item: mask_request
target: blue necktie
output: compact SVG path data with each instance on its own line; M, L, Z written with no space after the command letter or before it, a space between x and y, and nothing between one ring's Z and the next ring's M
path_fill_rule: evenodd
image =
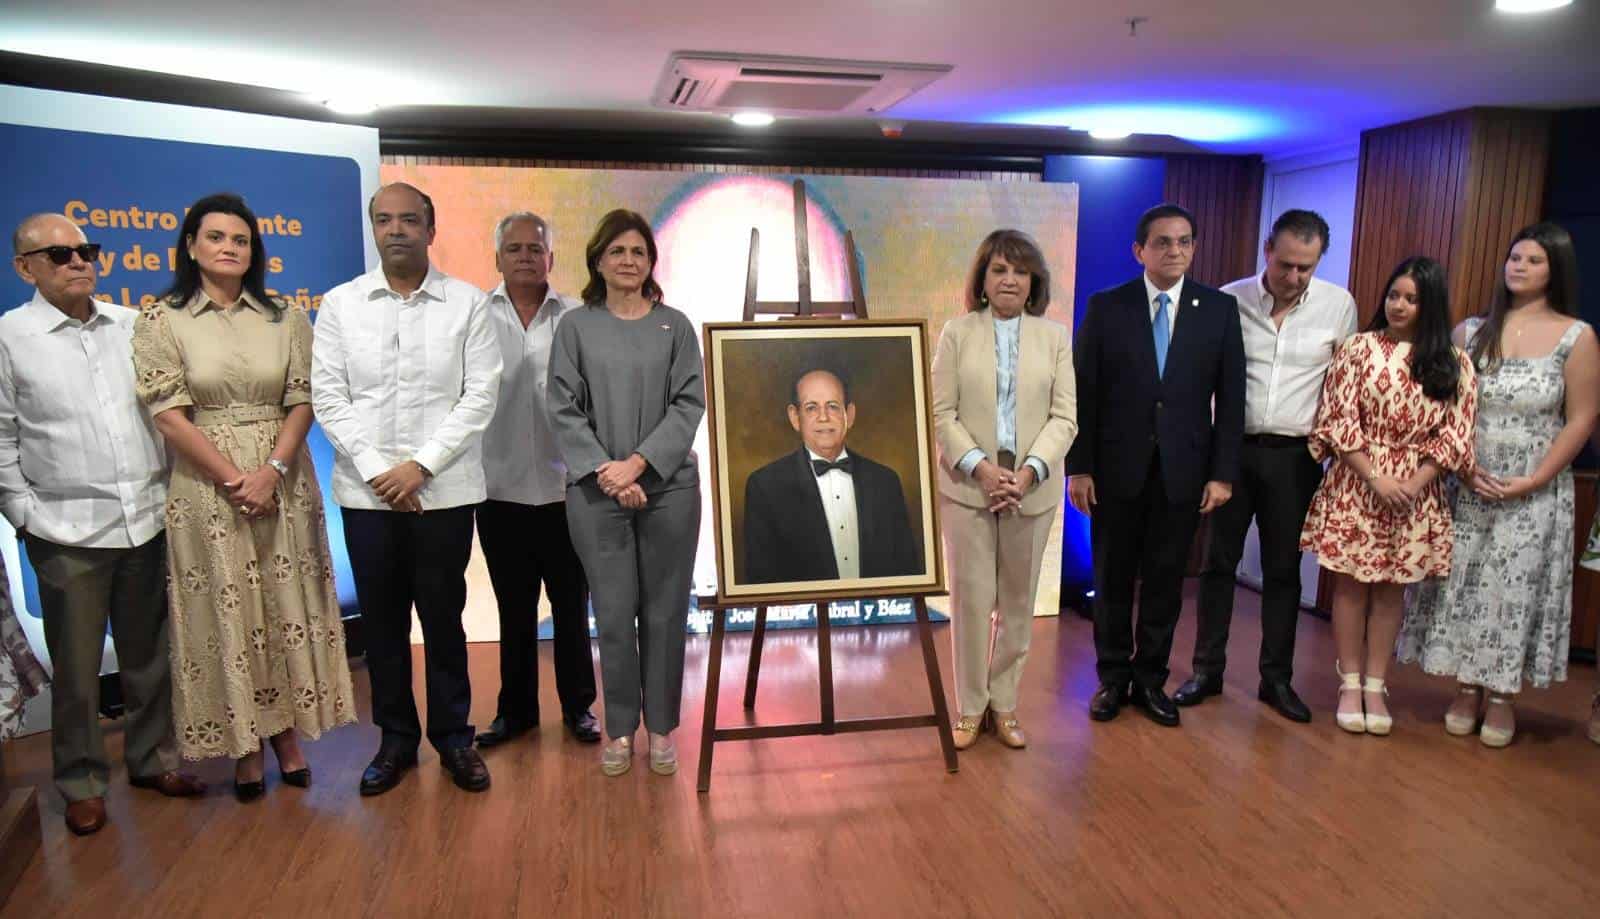
M1171 299L1167 293L1163 292L1157 295L1156 300L1158 307L1152 326L1153 337L1158 373L1158 377L1164 377L1164 369L1170 342L1169 317L1168 309Z

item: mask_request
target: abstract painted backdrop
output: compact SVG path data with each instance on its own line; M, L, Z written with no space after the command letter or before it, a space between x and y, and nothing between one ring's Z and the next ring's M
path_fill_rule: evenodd
M697 324L741 319L751 228L760 229L759 300L793 301L797 296L792 182L805 179L812 297L821 301L850 299L844 233L852 231L871 317L928 319L931 350L941 327L963 309L962 287L978 243L993 229L1007 227L1025 230L1040 243L1052 275L1050 318L1070 326L1079 193L1075 184L880 177L488 166L384 164L383 182L406 181L429 193L437 208L437 235L431 255L439 268L489 291L500 282L493 261L493 228L501 216L514 211L535 211L553 227L555 263L551 281L558 291L576 295L587 281L583 247L602 214L623 206L644 214L655 230L661 257L655 272L668 304L685 312ZM491 591L480 559L475 559L469 577L468 637L494 641L498 632ZM699 593L713 593L716 581L709 482L702 482L705 506L694 584ZM1047 560L1036 613L1054 615L1060 598L1056 565ZM1060 558L1059 532L1045 558ZM695 448L706 456L704 425ZM704 617L694 616L690 626L704 625Z

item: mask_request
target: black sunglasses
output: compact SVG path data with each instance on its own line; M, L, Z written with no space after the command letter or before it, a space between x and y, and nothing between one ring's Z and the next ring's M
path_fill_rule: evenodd
M100 244L92 243L86 243L75 247L62 245L48 246L21 253L19 257L24 257L39 254L46 254L50 261L57 265L64 266L71 262L72 255L76 253L84 262L94 264L102 248Z

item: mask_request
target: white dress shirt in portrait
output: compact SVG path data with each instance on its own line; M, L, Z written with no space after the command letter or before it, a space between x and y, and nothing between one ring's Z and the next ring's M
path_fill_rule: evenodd
M563 317L582 303L551 290L525 329L503 283L488 296L487 311L499 348L503 366L496 410L483 438L483 461L488 499L538 506L564 500L566 470L546 412L546 388L551 349L555 331Z
M1314 426L1324 379L1339 346L1357 330L1357 308L1351 293L1336 285L1314 277L1297 303L1284 315L1281 329L1272 318L1274 303L1259 274L1224 285L1222 292L1233 295L1238 302L1246 361L1246 433L1306 437Z
M843 579L860 578L859 533L853 477L842 470L832 469L815 478L825 514L839 577ZM813 461L825 459L808 449L808 457ZM848 456L847 450L840 450L839 461Z
M72 319L36 292L33 299L0 317L0 508L14 527L54 544L91 548L131 548L148 542L164 529L167 453L136 392L131 342L137 311L102 301L93 301L93 313L86 323Z
M431 267L419 289L404 297L391 289L381 267L330 290L322 300L315 324L312 371L312 397L316 416L336 452L333 476L333 497L340 506L359 509L390 509L366 483L407 459L416 461L433 474L417 494L425 511L479 503L485 496L481 438L494 413L501 371L500 351L487 316L487 298L477 288Z
M1175 330L1177 314L1180 304L1184 283L1182 278L1172 287L1164 291L1157 287L1150 279L1147 273L1142 276L1147 293L1147 305L1152 326L1159 311L1159 305L1156 299L1160 293L1166 293L1170 298L1167 317L1169 337L1169 343Z

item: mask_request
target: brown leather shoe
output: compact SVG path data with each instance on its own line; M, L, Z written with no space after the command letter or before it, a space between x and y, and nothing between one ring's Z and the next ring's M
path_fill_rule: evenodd
M133 787L158 791L163 795L169 797L190 797L203 795L207 789L206 783L194 776L176 771L168 771L156 776L144 777L130 777L130 783Z
M100 797L95 797L67 803L64 820L69 830L77 836L86 836L98 831L108 822L104 799Z

